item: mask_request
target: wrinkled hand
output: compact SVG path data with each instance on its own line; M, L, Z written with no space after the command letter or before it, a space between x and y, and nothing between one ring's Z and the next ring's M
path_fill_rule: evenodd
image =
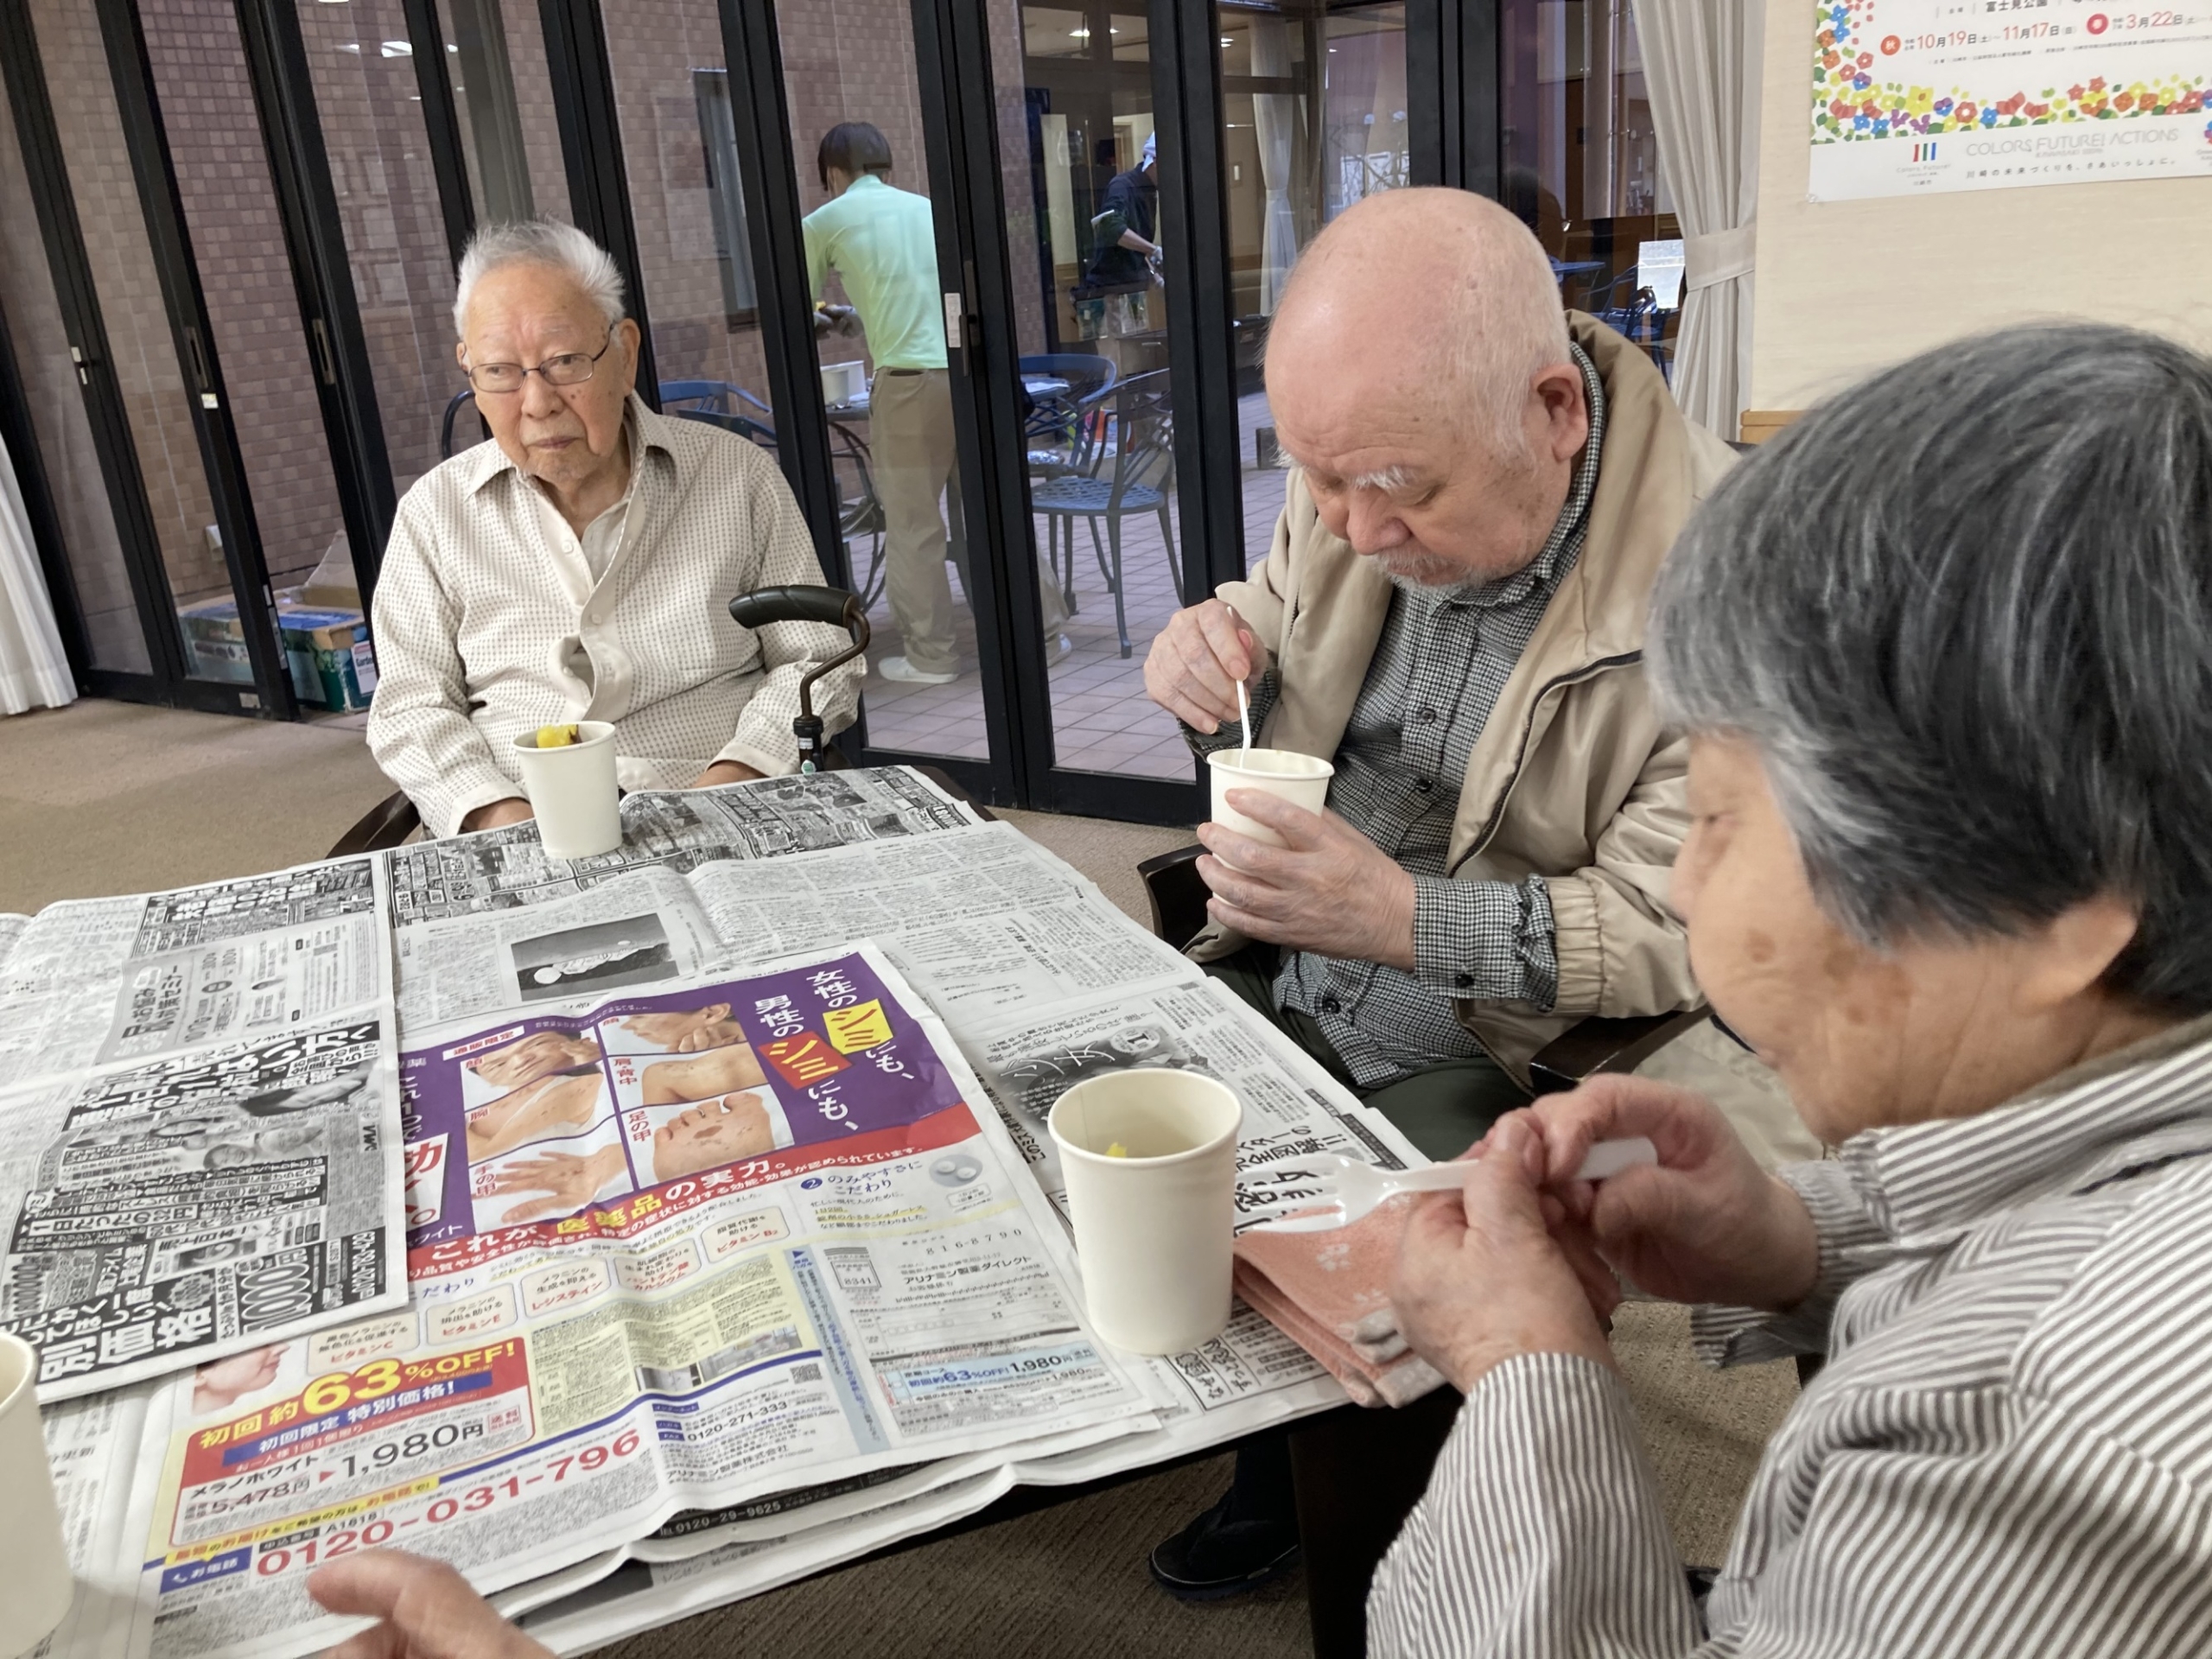
M333 1649L327 1659L551 1659L550 1651L505 1621L448 1564L394 1549L379 1549L344 1557L320 1567L308 1576L306 1587L315 1601L333 1614L376 1617L382 1622Z
M1152 644L1144 669L1145 687L1150 698L1196 731L1210 734L1238 715L1236 684L1253 682L1265 670L1269 656L1251 630L1224 601L1212 598L1176 613Z
M464 832L493 829L530 819L534 816L531 803L524 798L509 798L475 809L463 817L459 828Z
M494 1171L484 1191L486 1197L538 1191L550 1195L514 1205L501 1217L500 1226L517 1225L550 1215L567 1214L586 1204L622 1166L620 1148L603 1148L587 1156L550 1152Z
M467 1129L469 1157L474 1163L522 1145L554 1128L564 1126L580 1127L590 1123L600 1098L601 1078L595 1072L525 1085L489 1103L469 1119Z
M1570 1176L1599 1140L1641 1135L1653 1141L1659 1165L1633 1168L1598 1185L1560 1178L1551 1184L1571 1218L1586 1227L1600 1252L1643 1290L1684 1302L1714 1302L1778 1311L1794 1306L1810 1293L1818 1273L1819 1242L1810 1215L1793 1189L1762 1170L1718 1109L1692 1091L1630 1076L1599 1076L1571 1093L1545 1096L1530 1111L1541 1126L1549 1170Z
M710 765L690 787L696 789L710 787L759 779L765 774L742 763L732 760L719 760Z
M1462 1192L1427 1198L1414 1211L1402 1242L1390 1294L1402 1333L1411 1346L1465 1394L1498 1363L1524 1353L1575 1353L1610 1367L1614 1362L1599 1320L1604 1312L1590 1300L1597 1287L1569 1255L1572 1245L1553 1236L1538 1186L1545 1167L1543 1141L1517 1113L1493 1129L1485 1155L1469 1163Z
M1373 962L1409 971L1414 968L1415 886L1412 876L1334 812L1313 813L1260 790L1228 791L1227 804L1283 836L1286 846L1274 849L1211 822L1199 825L1198 836L1211 855L1198 860L1197 869L1214 894L1207 907L1211 918L1254 938L1335 957Z

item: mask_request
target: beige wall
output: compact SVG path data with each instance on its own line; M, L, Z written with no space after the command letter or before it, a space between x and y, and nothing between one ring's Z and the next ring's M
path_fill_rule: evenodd
M1767 13L1751 408L1799 409L1878 367L1963 334L2023 320L2073 316L2147 327L2212 350L2212 179L2043 187L1824 204L1808 203L1809 68L1814 15L1811 0L1770 0Z

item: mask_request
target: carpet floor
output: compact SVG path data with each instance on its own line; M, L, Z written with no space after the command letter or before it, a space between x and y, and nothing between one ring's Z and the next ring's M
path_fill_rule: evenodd
M1066 1659L1203 1654L1206 1659L1271 1659L1308 1652L1303 1589L1295 1576L1255 1596L1205 1607L1183 1606L1154 1590L1142 1564L1147 1548L1215 1498L1227 1484L1227 1459L1192 1465L1014 1520L856 1565L667 1627L607 1650L620 1659L692 1659L700 1654L812 1659L894 1654L904 1659L1048 1653ZM320 857L351 823L388 791L354 725L279 725L91 700L0 722L0 911L33 911L56 899L141 891L265 870ZM1683 1309L1634 1303L1623 1309L1613 1335L1680 1552L1690 1563L1718 1564L1762 1448L1796 1397L1796 1376L1785 1363L1713 1374L1690 1357ZM1136 862L1191 841L1188 832L1031 813L1002 815L1096 880L1125 912L1147 919Z

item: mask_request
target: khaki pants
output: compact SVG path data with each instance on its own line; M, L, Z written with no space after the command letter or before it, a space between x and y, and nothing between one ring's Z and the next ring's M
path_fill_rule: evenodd
M958 486L956 437L948 371L878 372L870 404L870 441L877 490L886 517L886 593L911 665L927 673L957 672L950 588L944 565L949 554L958 563L965 588L969 576ZM1066 611L1056 582L1039 558L1045 631L1052 635L1065 623ZM944 508L949 506L952 526L949 543Z

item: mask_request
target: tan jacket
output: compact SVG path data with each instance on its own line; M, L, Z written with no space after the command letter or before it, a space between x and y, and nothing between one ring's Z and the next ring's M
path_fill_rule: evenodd
M1555 925L1559 986L1552 1013L1520 1003L1459 1001L1457 1015L1494 1058L1524 1081L1532 1055L1580 1017L1649 1014L1698 1006L1683 929L1666 903L1672 863L1687 829L1686 740L1660 726L1641 660L1649 594L1660 562L1694 505L1734 459L1727 446L1681 416L1661 375L1641 351L1592 317L1571 313L1572 335L1593 361L1607 393L1606 426L1584 548L1552 599L1470 755L1450 848L1447 874L1468 881L1545 876ZM1331 759L1338 748L1386 620L1394 588L1385 573L1321 525L1299 474L1292 474L1269 556L1251 578L1217 590L1275 655L1281 693L1259 735L1265 744ZM1240 947L1243 938L1217 925L1192 943L1192 954L1209 961Z

